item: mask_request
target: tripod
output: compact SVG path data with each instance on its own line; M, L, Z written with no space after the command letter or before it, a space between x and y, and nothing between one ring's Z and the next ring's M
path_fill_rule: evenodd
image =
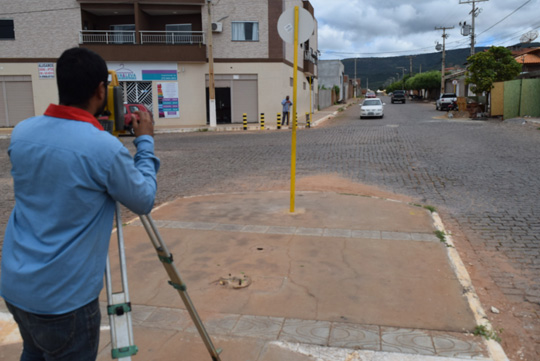
M122 225L120 211L120 205L116 203L116 220L122 290L113 294L112 289L111 273L109 257L107 258L106 277L108 304L107 310L109 315L111 334L112 358L125 358L130 361L132 356L138 352L137 346L134 345L131 315L131 305L129 297ZM215 348L187 292L187 288L180 275L174 263L173 256L168 250L155 225L150 215L141 215L140 219L170 279L168 283L177 290L213 361L221 361L219 355L222 350Z

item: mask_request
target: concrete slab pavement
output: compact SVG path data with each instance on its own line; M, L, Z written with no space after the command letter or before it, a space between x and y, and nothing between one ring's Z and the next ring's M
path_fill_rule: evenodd
M383 199L335 193L297 192L296 213L289 213L289 192L265 192L261 193L224 194L182 198L155 209L152 214L183 278L188 286L188 292L216 347L223 349L222 360L268 361L287 360L448 360L463 359L500 360L482 338L470 335L478 322L448 255L449 248L433 234L437 227L428 210L413 205ZM131 299L134 306L135 339L140 350L135 359L150 360L205 360L210 358L177 292L167 284L167 277L139 220L135 220L124 227ZM99 360L108 360L110 356L109 336L104 329ZM252 281L247 287L237 288L222 281L234 276ZM103 294L101 300L104 308L106 299Z
M469 292L460 281L448 252L449 248L434 235L438 225L426 209L397 201L349 194L310 192L297 192L295 213L289 213L289 192L264 192L260 193L221 194L182 198L156 208L152 216L188 288L188 292L216 348L222 348L221 361L387 360L452 361L460 359L503 360L483 338L471 334L477 323L476 313L465 294ZM168 278L140 221L136 219L124 226L128 272L135 338L139 351L133 360L207 360L211 359L176 290L167 284ZM0 360L16 360L20 352L21 344L15 325L3 309L0 336ZM106 295L101 293L102 325L99 361L110 360L110 338L106 313ZM248 286L240 288L228 282L233 276L247 281ZM112 236L111 259L116 260L116 236ZM119 272L113 261L113 275L118 278Z

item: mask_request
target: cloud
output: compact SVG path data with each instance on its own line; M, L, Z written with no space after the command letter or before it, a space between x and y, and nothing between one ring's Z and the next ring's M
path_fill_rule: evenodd
M455 27L446 31L449 36L447 40L448 48L462 48L470 46L470 38L461 36L459 23L466 21L469 25L472 19L470 13L472 4L460 4L458 0L411 1L407 0L398 1L388 0L371 1L361 0L310 0L315 10L315 15L319 24L319 48L327 58L340 58L366 54L378 56L390 56L428 52L433 52L436 41L442 42L442 32L435 30L435 27ZM508 0L504 2L493 0L476 3L481 10L476 22L477 46L501 45L506 46L518 43L522 34L536 27L540 29L540 20L537 16L537 10L540 6L540 0ZM524 6L499 24L492 26L524 4Z

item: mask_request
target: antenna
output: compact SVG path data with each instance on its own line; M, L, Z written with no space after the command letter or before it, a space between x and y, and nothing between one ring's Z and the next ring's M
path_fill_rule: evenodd
M538 31L534 30L532 31L530 31L521 36L520 41L520 43L527 44L525 43L530 43L535 40L538 36L539 35Z

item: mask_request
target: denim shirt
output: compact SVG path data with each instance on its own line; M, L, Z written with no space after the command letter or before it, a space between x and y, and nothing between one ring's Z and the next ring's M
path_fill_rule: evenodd
M113 223L116 200L137 214L148 214L152 209L157 188L156 175L160 164L154 153L154 139L150 136L138 136L134 142L138 150L134 158L118 139L103 130L91 114L76 108L51 105L44 115L27 119L17 125L13 131L8 152L11 160L16 202L6 229L2 253L0 294L10 303L28 312L43 314L60 314L72 311L96 299L103 287L103 278Z

